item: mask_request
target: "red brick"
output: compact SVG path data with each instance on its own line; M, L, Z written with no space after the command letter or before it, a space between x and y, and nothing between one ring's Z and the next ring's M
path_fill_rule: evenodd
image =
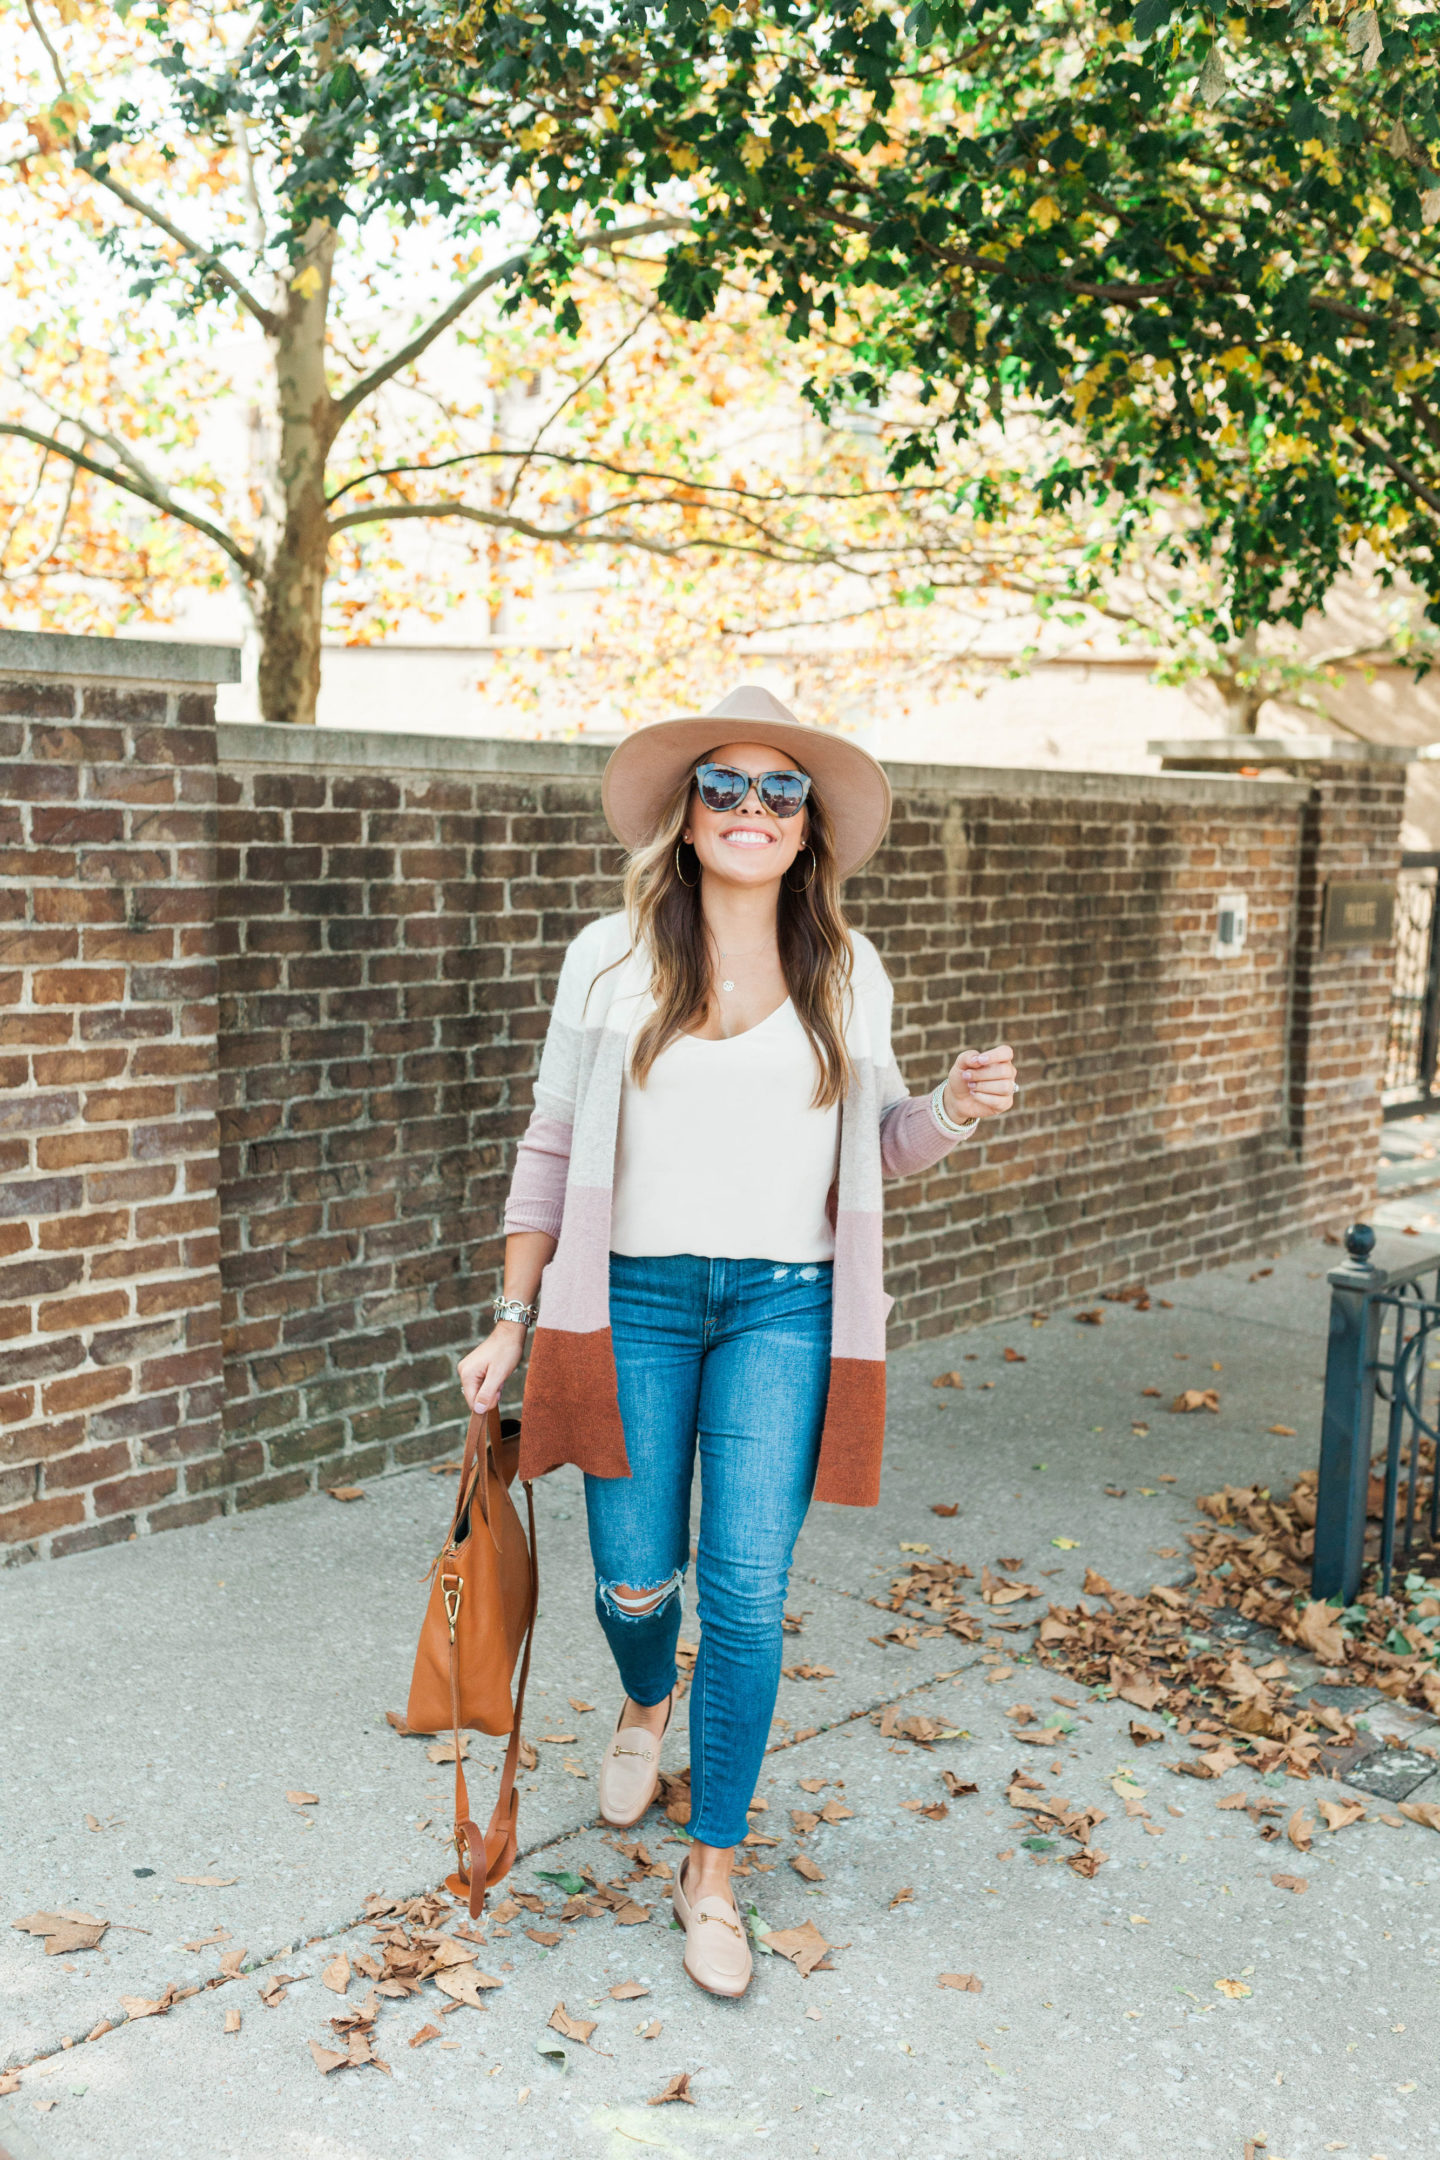
M127 977L124 969L75 968L60 970L38 970L33 981L34 1002L39 1006L85 1006L119 1004L124 998Z
M0 1547L20 1545L41 1537L49 1532L79 1521L84 1514L84 1502L77 1494L45 1498L0 1514Z

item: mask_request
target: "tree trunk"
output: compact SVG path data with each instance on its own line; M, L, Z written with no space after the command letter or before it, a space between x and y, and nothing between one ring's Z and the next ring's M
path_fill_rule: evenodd
M271 722L314 725L320 677L322 608L329 547L325 473L334 425L325 370L325 335L331 272L337 236L332 226L316 224L307 235L304 252L292 269L274 349L278 427L277 460L256 614L260 641L258 684L261 718Z

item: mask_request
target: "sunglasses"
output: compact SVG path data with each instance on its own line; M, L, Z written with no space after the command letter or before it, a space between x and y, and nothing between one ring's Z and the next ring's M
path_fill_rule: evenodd
M709 811L722 813L736 810L746 801L752 786L763 809L778 819L787 819L797 814L805 804L811 788L811 777L795 769L780 769L753 776L739 769L707 761L696 768L695 781L701 802Z

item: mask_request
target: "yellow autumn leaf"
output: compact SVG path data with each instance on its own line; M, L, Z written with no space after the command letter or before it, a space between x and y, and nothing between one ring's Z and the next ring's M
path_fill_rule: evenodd
M1040 196L1030 207L1029 214L1030 221L1038 226L1043 230L1047 229L1061 217L1062 211L1059 201L1053 195Z
M316 297L321 288L321 273L316 265L310 264L297 273L290 283L290 289L298 294L304 300L310 300Z
M1075 1539L1061 1536L1051 1539L1052 1546L1065 1550L1077 1549L1079 1541Z

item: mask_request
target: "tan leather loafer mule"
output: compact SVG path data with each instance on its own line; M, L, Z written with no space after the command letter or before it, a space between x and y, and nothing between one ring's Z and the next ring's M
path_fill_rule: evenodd
M683 1864L676 1874L672 1890L672 1908L687 1937L683 1968L696 1984L712 1994L735 1999L745 1992L752 1976L753 1962L747 1929L732 1898L711 1895L699 1899L692 1905L685 1894Z
M603 1753L598 1776L598 1800L600 1816L613 1827L629 1828L640 1821L659 1790L659 1767L664 1728L668 1729L674 1701L673 1693L660 1736L641 1726L617 1727Z

